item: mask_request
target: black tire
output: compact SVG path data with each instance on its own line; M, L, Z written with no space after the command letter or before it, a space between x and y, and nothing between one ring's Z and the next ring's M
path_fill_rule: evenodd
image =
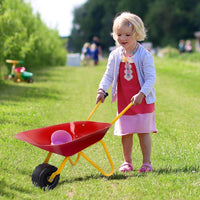
M31 77L27 79L28 84L29 83L33 83L33 78Z
M44 163L39 165L34 169L34 170L32 174L32 183L37 187L39 187L39 178L41 171L44 171L42 170L48 166L49 165Z
M56 167L46 163L44 163L39 165L38 165L33 172L32 177L32 181L35 186L45 190L47 189L49 190L54 189L57 185L59 181L60 175L60 174L55 177L52 183L48 181L49 178L53 172L57 171L57 169Z

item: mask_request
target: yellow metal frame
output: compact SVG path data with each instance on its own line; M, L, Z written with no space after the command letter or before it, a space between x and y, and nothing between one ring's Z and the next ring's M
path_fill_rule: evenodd
M103 147L109 161L111 167L111 171L108 173L106 172L101 168L87 156L81 151L79 152L75 161L73 162L71 158L69 157L65 157L65 158L57 170L53 173L52 174L48 180L49 182L53 182L54 178L58 175L60 174L68 160L69 160L70 164L72 165L76 165L80 158L81 155L83 157L92 165L100 172L105 176L111 176L114 172L114 165L105 143L101 140L97 142L99 142L101 143ZM52 154L53 153L49 152L44 162L44 163L48 163L50 158Z
M79 152L75 161L73 162L71 158L69 157L65 157L65 158L57 170L53 173L52 174L48 180L49 182L53 182L54 178L58 175L60 174L64 167L68 159L71 165L76 165L80 158L81 155L83 157L92 165L100 172L104 175L107 176L111 176L114 172L114 165L111 158L105 143L101 140L96 143L100 142L102 145L109 161L111 168L111 172L109 173L107 173L102 169L87 156L81 151ZM133 104L133 102L131 102L120 114L110 123L113 124L129 109ZM102 101L98 102L98 103L90 114L86 121L88 121L94 113L99 106L101 102ZM48 163L50 158L52 154L53 153L49 152L44 162L44 163Z

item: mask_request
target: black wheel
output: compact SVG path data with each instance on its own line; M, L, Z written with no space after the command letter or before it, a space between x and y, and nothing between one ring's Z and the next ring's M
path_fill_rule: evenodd
M49 190L54 189L57 185L59 181L60 175L60 174L55 177L52 183L48 181L49 178L53 172L57 171L57 169L56 167L46 163L44 163L39 165L38 165L33 172L32 177L32 181L35 186L45 190L47 189Z
M32 174L32 181L35 186L39 187L39 178L40 174L44 169L44 167L45 169L48 165L44 163L39 165L34 169L34 170Z
M28 84L29 83L33 83L33 78L31 77L27 79Z

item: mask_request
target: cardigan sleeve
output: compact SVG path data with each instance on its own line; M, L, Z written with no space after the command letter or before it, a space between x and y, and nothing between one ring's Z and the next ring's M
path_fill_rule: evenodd
M144 83L141 88L141 92L142 92L146 95L144 96L148 96L150 92L151 92L154 87L155 82L156 78L156 73L153 59L152 55L147 55L143 61L142 66L143 76L144 74L143 79Z
M109 56L107 65L106 70L100 82L99 87L100 88L104 90L105 91L107 91L111 85L114 79L114 55L112 51Z

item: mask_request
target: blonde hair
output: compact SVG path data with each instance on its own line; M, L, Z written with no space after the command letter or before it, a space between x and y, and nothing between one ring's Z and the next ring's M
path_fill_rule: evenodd
M88 42L84 43L83 48L90 48L90 44L91 43Z
M92 49L90 50L95 50L97 47L98 46L94 43L92 43L90 48Z
M126 25L124 26L132 27L133 33L133 37L135 37L137 41L143 41L146 37L146 32L143 21L142 22L141 18L136 15L129 12L124 12L122 13L114 19L113 26L113 38L116 42L117 40L117 31L119 28L120 27Z

